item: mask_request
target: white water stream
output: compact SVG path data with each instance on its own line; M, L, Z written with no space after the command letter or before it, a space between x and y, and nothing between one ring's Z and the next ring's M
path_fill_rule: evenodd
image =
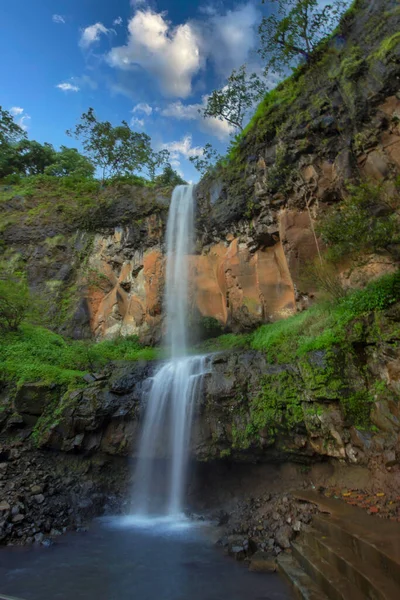
M134 515L141 518L151 518L158 514L174 520L182 514L186 471L194 406L206 368L206 358L202 356L187 356L188 309L188 281L189 271L188 256L192 250L194 226L194 202L193 185L175 187L172 197L167 226L166 298L167 343L170 351L170 359L158 369L150 383L138 454L133 502Z

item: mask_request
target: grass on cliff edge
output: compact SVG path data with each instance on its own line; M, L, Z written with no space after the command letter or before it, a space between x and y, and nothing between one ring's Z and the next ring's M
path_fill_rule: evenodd
M76 385L86 373L100 369L111 361L122 360L134 361L139 360L151 360L157 357L157 349L142 347L135 336L110 341L106 340L98 343L79 341L69 341L45 328L31 325L23 325L19 332L3 334L0 343L0 380L13 381L19 385L25 382L36 382L51 383L67 385L72 384Z
M324 303L316 304L308 310L287 319L262 326L252 333L248 334L228 334L209 341L202 345L202 349L213 350L226 350L236 348L248 348L265 352L270 362L286 363L309 352L328 348L345 343L349 340L350 328L356 334L362 333L356 329L363 326L357 319L372 312L385 310L400 300L400 270L392 274L383 276L379 279L368 284L365 289L353 291L338 303Z

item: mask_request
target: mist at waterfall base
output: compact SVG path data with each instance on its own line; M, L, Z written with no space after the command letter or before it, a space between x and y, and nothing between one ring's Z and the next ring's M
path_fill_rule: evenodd
M168 520L172 523L182 521L186 472L194 406L201 390L202 378L206 370L207 357L202 356L187 356L189 255L194 241L194 185L177 186L172 195L167 226L166 245L167 249L165 306L166 314L166 343L170 356L169 360L161 365L150 382L139 445L132 506L133 518L144 523L149 519Z

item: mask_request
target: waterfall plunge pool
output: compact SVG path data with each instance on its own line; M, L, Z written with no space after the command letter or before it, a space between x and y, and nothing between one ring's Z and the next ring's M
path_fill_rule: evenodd
M11 547L0 550L0 595L12 596L22 600L135 600L245 600L289 600L292 596L286 584L275 574L266 575L248 572L246 566L224 556L215 548L204 525L187 521L160 520L135 522L131 517L96 519L87 533L73 533L62 536L52 547Z

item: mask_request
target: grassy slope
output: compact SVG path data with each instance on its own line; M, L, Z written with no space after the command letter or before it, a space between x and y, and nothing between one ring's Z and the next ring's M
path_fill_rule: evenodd
M331 348L337 345L346 344L349 340L349 330L353 327L357 327L356 323L357 319L374 311L379 312L400 301L400 270L392 275L387 275L371 283L363 290L354 291L338 303L325 303L317 304L308 310L287 319L262 326L252 333L239 335L229 334L221 336L202 345L202 349L213 350L224 350L238 348L249 348L265 352L269 361L285 364L292 361L312 351Z
M121 338L115 341L103 341L99 343L76 341L69 341L45 328L29 325L24 325L19 332L3 335L0 344L0 380L13 381L19 385L25 382L37 382L76 385L87 372L102 369L109 361L122 360L134 361L139 360L154 360L157 356L157 350L153 348L145 348L140 345L136 337L126 338Z

